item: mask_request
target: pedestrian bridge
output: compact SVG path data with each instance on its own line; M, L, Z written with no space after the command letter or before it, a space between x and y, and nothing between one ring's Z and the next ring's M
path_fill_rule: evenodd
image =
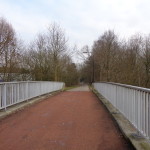
M99 107L99 103L92 98L91 92L87 86L82 86L64 93L57 98L52 102L49 98L49 102L39 103L36 109L42 111L45 119L41 121L39 123L43 121L44 125L43 126L52 125L45 120L47 118L49 121L49 113L56 114L62 116L62 121L60 118L60 122L64 123L67 132L72 132L74 126L78 123L78 131L83 123L85 127L87 123L88 124L86 132L94 128L98 129L91 132L89 131L90 135L86 135L87 139L83 136L86 140L83 140L84 145L89 140L93 133L100 132L102 133L96 137L100 139L103 137L110 139L104 144L111 144L107 147L101 147L102 144L99 144L98 148L94 147L93 149L111 149L113 150L112 145L113 138L109 138L113 135L111 134L105 137L103 133L114 131L111 126L106 129L107 125L105 124L110 124L109 120L104 121L105 113L99 112L103 108ZM107 82L100 82L98 83L93 83L93 86L96 91L104 97L120 112L128 119L133 126L137 128L139 132L144 136L149 139L150 137L150 89L133 86L115 83ZM4 112L8 107L24 101L28 101L32 98L45 94L56 91L64 89L64 83L60 82L9 82L7 83L0 83L0 110ZM66 148L64 140L55 140L51 139L49 144L56 145L56 150L60 146L62 149L63 145L65 150ZM87 144L87 146L78 146L75 148L80 149L81 147L86 150L91 149L91 145ZM100 126L104 127L102 132L100 128L98 128L96 124L100 127ZM114 150L119 149L118 145L114 146ZM125 146L122 150L132 149ZM64 122L63 118L69 119L68 121ZM0 146L0 149L4 149L4 145ZM28 115L32 108L26 112ZM54 134L52 137L49 135L49 138L55 138ZM80 142L75 140L75 143L81 144ZM82 116L78 121L77 116ZM39 125L33 124L33 128ZM15 139L15 131L13 136L11 137ZM80 137L76 131L74 134ZM35 122L38 123L38 116ZM70 120L70 117L77 120ZM0 138L6 141L1 135ZM54 129L56 124L59 126L57 123L52 127ZM76 147L72 147L69 149L73 149ZM18 135L19 140L21 135ZM98 118L95 120L91 118ZM18 124L17 127L21 128ZM0 135L6 134L5 132ZM101 116L97 115L101 113ZM29 118L31 122L32 118ZM101 117L101 120L97 119ZM1 129L1 123L0 125L0 131ZM31 148L36 150L37 148ZM49 112L51 110L54 112ZM47 132L46 130L42 132ZM43 136L48 136L44 134ZM45 150L48 148L43 148ZM57 133L57 131L54 133L53 134ZM25 120L28 118L24 118ZM104 122L104 124L100 123ZM10 128L9 134L11 130ZM71 134L71 138L73 138ZM95 137L93 134L93 138ZM33 119L34 120L35 115ZM108 116L105 117L108 118ZM22 132L19 133L22 134ZM35 136L36 138L36 132ZM38 146L41 147L41 145ZM86 147L89 146L89 148Z

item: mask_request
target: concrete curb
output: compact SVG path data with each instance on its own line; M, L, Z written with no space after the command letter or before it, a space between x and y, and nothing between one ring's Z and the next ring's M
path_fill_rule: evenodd
M8 116L13 114L21 110L22 110L27 107L35 104L41 101L57 94L61 92L62 91L57 91L53 92L43 95L33 98L27 101L22 102L12 106L8 107L6 111L4 109L0 110L0 120L1 120L7 117Z
M132 145L136 150L150 150L150 140L146 139L146 137L142 136L136 128L122 115L123 114L119 112L111 103L95 90L96 89L91 88L92 90L96 95L99 99L104 105L110 113L118 125L118 126L122 132L124 136Z

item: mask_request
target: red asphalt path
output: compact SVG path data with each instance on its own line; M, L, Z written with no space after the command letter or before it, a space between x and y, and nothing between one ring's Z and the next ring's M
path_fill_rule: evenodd
M26 108L0 121L0 150L127 150L132 149L130 146L125 140L120 132L116 126L110 115L98 99L92 92L88 91L76 92L63 92Z

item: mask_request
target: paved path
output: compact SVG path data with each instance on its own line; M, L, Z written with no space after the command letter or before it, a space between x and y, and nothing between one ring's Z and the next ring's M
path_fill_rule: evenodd
M0 122L0 150L127 150L131 149L130 147L124 139L116 126L112 120L109 114L105 109L101 103L93 93L89 91L79 91L71 91L63 92L59 94L48 99L42 101L32 106L28 107L23 110L16 113L6 118Z
M67 91L90 91L88 86L86 85L85 85L75 88L72 89Z

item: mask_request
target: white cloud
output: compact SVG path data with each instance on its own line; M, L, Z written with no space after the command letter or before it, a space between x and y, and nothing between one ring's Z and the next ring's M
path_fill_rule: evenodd
M116 32L122 36L127 36L127 37L136 32L140 32L147 33L150 31L150 25L149 16L150 18L149 7L150 3L149 0L75 0L77 1L69 0L32 0L27 2L26 0L16 0L15 2L10 0L0 0L1 5L0 6L0 15L6 17L6 19L10 21L18 33L27 41L33 39L36 34L40 31L44 30L50 23L55 21L61 24L62 27L65 28L66 32L68 35L72 44L77 43L80 47L86 44L90 44L91 45L93 41L97 39L105 30L111 29L115 29Z

